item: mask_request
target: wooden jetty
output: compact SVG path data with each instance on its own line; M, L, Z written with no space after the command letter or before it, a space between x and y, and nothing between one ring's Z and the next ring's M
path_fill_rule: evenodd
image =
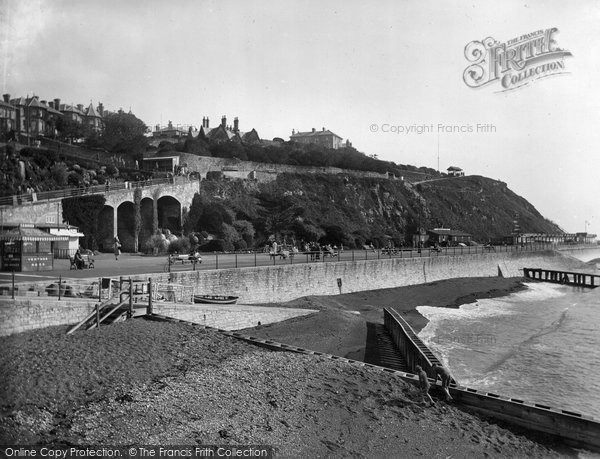
M594 288L600 285L600 275L598 275L587 273L562 271L538 268L523 268L524 276L529 279L575 286Z

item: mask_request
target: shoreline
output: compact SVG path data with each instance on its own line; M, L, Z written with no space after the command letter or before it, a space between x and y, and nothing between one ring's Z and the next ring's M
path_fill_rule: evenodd
M232 445L264 444L276 446L276 457L358 456L401 457L554 457L575 456L573 451L548 438L487 420L440 401L432 408L421 405L416 387L388 373L315 356L270 351L218 333L182 323L151 322L140 318L66 336L66 326L52 327L0 338L4 352L0 357L0 367L6 375L0 386L3 402L0 413L0 444L37 444L72 445L193 444ZM290 303L319 308L319 313L253 329L252 336L265 331L287 336L290 345L295 332L301 340L314 340L303 348L356 349L351 332L363 333L368 322L380 316L381 307L397 303L401 293L403 306L408 312L440 290L444 292L436 303L458 308L457 302L483 295L500 296L523 287L520 279L481 278L448 280L421 285L330 297L307 297Z
M458 278L408 286L357 292L332 296L310 296L284 303L261 304L260 306L290 307L318 309L319 313L287 320L282 322L245 329L244 332L260 338L268 339L317 351L363 361L367 340L367 323L383 324L383 307L392 307L404 317L417 334L427 325L428 320L416 310L416 306L426 306L457 308L480 299L501 297L526 289L522 278L479 277L481 278Z

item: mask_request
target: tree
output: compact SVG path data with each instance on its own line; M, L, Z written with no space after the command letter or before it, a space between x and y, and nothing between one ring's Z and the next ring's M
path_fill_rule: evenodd
M57 118L56 124L56 128L59 134L59 138L63 140L68 140L73 141L77 139L86 138L91 134L91 130L88 125L82 124L64 116Z
M98 217L105 204L105 198L102 194L69 198L62 199L62 209L63 221L78 227L85 235L82 242L83 247L94 250L98 249L96 237L98 233Z
M88 140L88 146L103 148L113 153L120 153L135 157L142 155L145 151L148 143L144 134L147 128L144 122L131 113L125 113L122 109L118 112L109 114L103 119L104 127L101 134L93 137Z

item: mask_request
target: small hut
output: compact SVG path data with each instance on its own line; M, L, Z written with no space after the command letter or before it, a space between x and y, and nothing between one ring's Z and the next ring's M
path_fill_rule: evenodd
M18 227L7 231L0 232L0 271L7 271L25 272L38 271L48 271L53 269L54 263L54 244L58 242L68 242L70 237L59 235L52 235L34 227L32 224L22 224Z

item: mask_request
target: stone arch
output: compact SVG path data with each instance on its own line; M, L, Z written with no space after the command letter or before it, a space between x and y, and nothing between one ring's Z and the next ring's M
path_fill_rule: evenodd
M97 238L98 244L98 249L102 252L111 252L114 238L114 226L115 210L113 206L105 205L100 213L98 217L98 234Z
M168 229L173 233L180 234L182 230L181 207L180 201L171 196L162 196L157 200L158 222L159 229Z
M121 250L130 252L135 250L134 223L135 214L134 203L130 201L123 201L117 208L117 234L122 245Z
M140 246L140 250L145 250L145 244L152 234L152 224L153 220L154 206L153 199L149 197L144 197L141 201L141 207L140 211L141 215L141 226L139 238Z

